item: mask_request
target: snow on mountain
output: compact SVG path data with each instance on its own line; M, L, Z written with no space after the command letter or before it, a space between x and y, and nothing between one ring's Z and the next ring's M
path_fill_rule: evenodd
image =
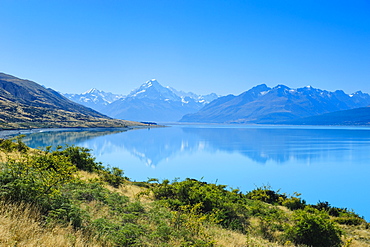
M110 93L111 92L105 92L94 88L91 89L81 94L62 94L66 97L71 100L75 102L83 105L89 107L98 111L102 111L102 110L105 106L110 104L115 101L124 97L123 95Z
M200 95L190 92L179 91L171 87L167 86L163 86L155 79L151 79L143 84L138 88L132 91L127 97L145 98L149 98L169 101L180 101L185 104L190 103L188 102L193 101L198 104L204 105L210 102L219 97L214 93L206 95Z
M218 98L219 97L217 94L213 93L205 95L198 95L194 93L190 92L178 91L175 89L171 87L166 87L169 89L178 96L182 98L183 101L185 101L185 98L188 97L196 101L197 102L205 105Z
M143 84L138 88L132 91L131 92L127 97L130 98L135 98L140 99L145 98L161 100L181 101L181 98L171 91L168 87L164 87L160 84L159 84L157 80L153 79L148 81Z
M360 92L349 95L340 90L334 92L318 89L308 86L296 89L292 89L284 85L278 85L274 88L270 88L263 84L251 89L237 96L231 95L220 97L204 107L196 113L186 115L179 121L186 122L194 122L231 123L276 123L333 112L363 107L370 105L370 95Z
M205 105L218 97L217 95L213 93L206 95L199 95L190 92L186 93L167 86L163 86L155 79L151 79L142 84L141 86L133 90L126 96L118 94L109 93L93 88L81 94L64 94L64 96L76 102L99 111L111 117L116 118L127 119L139 121L157 121L161 122L166 121L172 122L177 121L185 114L196 112Z
M204 96L191 93L186 93L182 91L178 91L168 86L162 86L157 80L153 79L144 83L138 88L132 91L125 97L110 104L103 109L104 113L114 118L127 119L138 121L174 122L179 120L183 115L196 112L211 100L219 96L212 94Z

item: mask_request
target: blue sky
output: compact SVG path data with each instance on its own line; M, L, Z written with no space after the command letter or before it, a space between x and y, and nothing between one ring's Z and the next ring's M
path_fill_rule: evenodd
M294 88L310 85L331 91L341 89L348 93L360 90L370 93L370 2L366 0L341 1L291 0L150 0L103 0L99 1L69 0L0 0L0 71L33 81L62 92L79 93L94 87L105 91L126 94L147 80L155 78L162 84L171 86L179 90L192 91L196 93L239 94L258 84L265 83L271 87L281 83Z

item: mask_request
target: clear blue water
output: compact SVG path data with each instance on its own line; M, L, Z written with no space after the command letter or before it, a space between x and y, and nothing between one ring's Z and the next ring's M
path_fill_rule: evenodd
M268 185L277 190L288 193L299 192L308 203L315 204L319 201L327 201L333 206L351 209L370 220L370 200L368 192L370 185L370 128L332 127L303 127L224 125L175 125L170 127L126 131L74 131L34 133L27 135L24 142L33 147L44 147L50 145L74 144L92 149L97 159L105 165L116 166L124 170L125 175L136 181L145 181L149 178L168 179L184 179L188 177L230 186L247 192L258 186Z

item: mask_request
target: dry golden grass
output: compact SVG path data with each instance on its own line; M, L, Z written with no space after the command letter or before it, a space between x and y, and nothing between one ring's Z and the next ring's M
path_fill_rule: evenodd
M138 200L142 203L144 204L149 203L154 201L154 200L151 196L145 195L147 196L143 196L142 193L144 193L148 192L147 188L140 187L132 184L131 182L128 182L119 187L119 192L122 194L130 198L130 200Z
M283 246L276 243L272 243L262 238L247 235L237 232L221 228L220 226L214 225L209 225L206 229L206 233L213 239L215 240L215 246L220 247L226 247L230 246L235 247L277 247Z
M7 204L2 202L0 205L0 246L10 246L39 247L63 247L67 246L86 247L102 246L93 239L88 239L79 232L74 231L71 227L63 227L59 226L47 227L40 225L40 215L37 210L25 204L13 205L15 204Z
M347 246L353 247L357 247L370 246L370 233L369 229L366 229L366 227L364 224L357 226L344 226L346 225L341 226L342 230L346 231L345 232L344 241L349 243L348 244Z
M99 177L100 176L96 173L89 172L81 170L79 170L78 173L78 177L83 180L89 180L98 179Z

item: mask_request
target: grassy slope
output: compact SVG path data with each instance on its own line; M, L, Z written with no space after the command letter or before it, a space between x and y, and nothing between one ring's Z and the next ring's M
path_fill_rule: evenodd
M86 127L123 127L143 124L130 121L112 119L92 109L83 106L69 100L54 90L45 88L37 83L27 80L20 79L0 72L0 129L17 129L40 128L52 128L75 127L81 128Z
M291 224L294 211L272 202L268 203L262 202L256 190L252 199L247 199L238 192L229 192L218 186L195 181L190 181L168 183L167 181L162 182L140 183L131 182L123 177L119 170L108 170L101 167L93 172L79 170L70 174L75 178L71 180L59 181L60 186L55 188L56 194L48 194L47 200L58 202L58 192L71 201L64 201L65 205L57 210L48 208L48 205L41 203L42 198L32 202L24 198L13 199L5 203L4 178L0 187L1 202L0 209L0 246L131 246L267 246L294 246L292 243L282 238L284 225ZM203 191L203 197L213 198L211 194L218 196L225 195L220 201L227 201L229 197L237 195L244 201L242 207L248 209L248 227L241 231L232 230L228 227L224 227L212 217L199 211L204 203L191 206L182 204L176 211L173 206L176 195L172 193L172 197L160 198L164 191L169 195L171 190L183 184L187 186L191 184L198 186L199 191ZM14 144L10 149L5 145L1 145L1 159L4 163L0 167L0 175L5 173L5 163L14 160L23 162L29 173L38 175L36 167L40 167L43 159L48 164L56 159L59 163L64 162L66 166L62 166L62 170L71 165L70 160L60 159L62 152L55 155L51 152L47 154L36 150L24 150L23 154L13 150L20 149ZM357 225L338 225L343 231L343 246L370 246L370 232L368 223L362 221ZM90 164L95 165L94 160L90 155L82 155L80 161L88 161L83 168L88 168ZM43 174L43 179L47 179L49 174L44 168L39 171ZM226 206L231 208L238 206L239 202L234 204L230 202ZM44 157L36 163L31 162L36 159L31 157ZM23 167L23 165L16 166L11 162L13 169ZM30 194L39 185L31 187ZM25 177L18 177L20 182ZM298 197L290 197L286 199L293 199ZM220 203L220 209L225 205ZM29 188L25 184L23 189ZM217 210L212 212L217 215ZM74 211L74 216L69 214ZM81 154L87 154L82 150ZM333 221L337 217L331 217ZM69 204L73 205L68 209Z
M58 109L50 109L25 105L18 103L16 103L0 98L0 129L18 129L41 128L56 128L71 127L82 128L86 127L90 128L99 127L116 127L139 126L144 125L140 123L132 121L120 120L102 117L96 117L79 113Z

